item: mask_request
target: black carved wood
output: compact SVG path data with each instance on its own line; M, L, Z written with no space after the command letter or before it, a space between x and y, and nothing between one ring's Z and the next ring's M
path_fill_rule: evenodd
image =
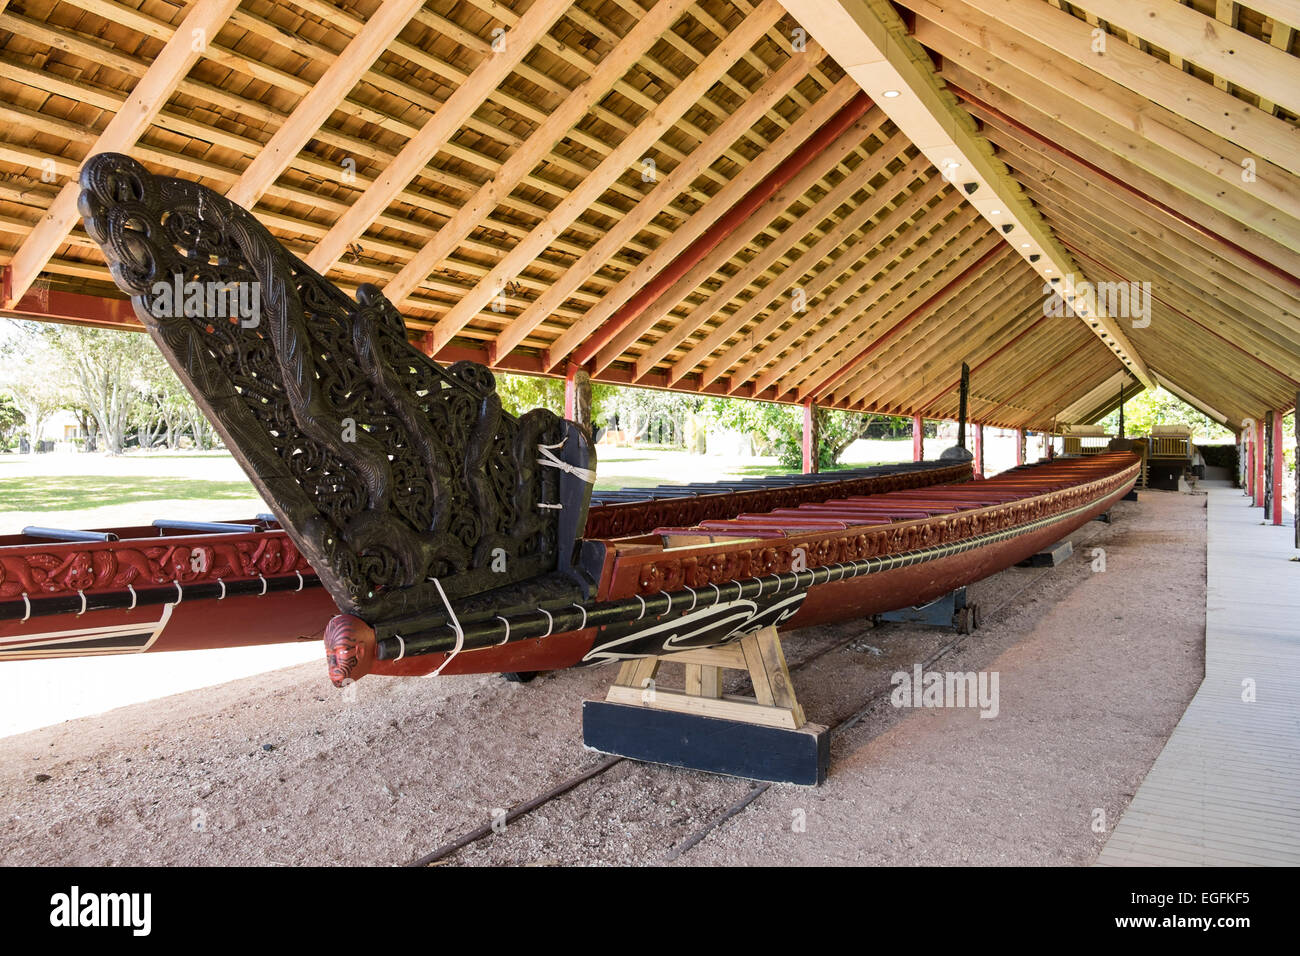
M197 183L152 174L127 156L108 153L93 158L82 168L80 206L88 234L102 247L117 285L131 295L140 319L341 608L374 622L442 607L433 579L453 598L511 586L556 571L569 573L591 486L568 474L539 464L539 444L564 445L555 454L569 463L594 469L593 453L581 429L541 408L517 418L503 412L490 370L466 361L444 368L408 344L403 318L375 286L362 285L354 301L280 245L251 214ZM174 288L193 281L260 295L260 308L248 318L204 305L170 312L160 282Z

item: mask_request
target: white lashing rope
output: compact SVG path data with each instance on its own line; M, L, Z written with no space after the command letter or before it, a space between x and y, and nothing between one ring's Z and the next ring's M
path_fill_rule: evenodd
M542 456L537 460L542 466L553 467L573 475L588 484L594 484L596 477L595 471L577 466L564 461L555 455L551 450L562 448L568 437L560 442L552 445L538 444ZM562 510L564 504L539 502L538 507L543 509L554 510Z
M594 470L584 468L565 462L551 452L552 450L562 448L568 438L552 445L539 444L538 447L543 456L537 460L544 466L554 467L573 475L588 484L594 484L597 475Z
M456 643L454 648L441 665L428 676L437 677L442 671L462 650L464 643L464 632L440 582L436 577L432 579L440 595L448 614L450 622L456 633Z
M575 603L570 606L572 606L579 609L582 613L582 623L579 630L585 630L587 627L587 609L583 606Z

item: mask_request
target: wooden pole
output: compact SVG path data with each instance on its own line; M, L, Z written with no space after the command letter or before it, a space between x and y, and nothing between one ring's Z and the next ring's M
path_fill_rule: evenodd
M913 461L918 462L923 460L923 420L920 415L914 415L912 423L913 451Z
M1263 507L1264 502L1265 438L1264 422L1260 421L1255 426L1253 488L1253 505Z
M973 465L975 477L982 478L984 474L984 425L978 423L974 425L974 458Z
M1272 524L1279 527L1282 523L1283 515L1282 496L1284 464L1282 422L1283 416L1280 410L1271 412L1271 431L1270 440L1271 462L1271 478L1270 499Z
M1017 429L1015 433L1016 441L1016 455L1015 462L1017 466L1022 466L1025 462L1025 433L1024 429Z
M564 417L582 426L587 433L588 437L592 437L591 406L592 386L590 376L580 365L572 364L567 367L565 378Z
M818 418L814 401L810 399L804 403L804 412L802 444L803 470L805 474L817 473L819 464L817 451L819 442Z

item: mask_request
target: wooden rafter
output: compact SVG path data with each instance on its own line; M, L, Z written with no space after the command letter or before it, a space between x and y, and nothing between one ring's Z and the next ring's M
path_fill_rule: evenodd
M694 71L645 117L625 139L523 239L510 250L485 277L442 317L435 333L434 346L447 342L512 281L528 264L614 181L639 160L664 130L689 109L733 64L742 51L747 50L784 13L776 0L767 0L726 36Z
M503 80L525 57L569 6L568 0L537 0L501 40L423 126L314 248L306 263L321 274L329 271L351 241L363 233L389 205Z
M1082 6L1114 26L1136 34L1223 79L1269 99L1295 113L1300 113L1300 89L1293 81L1294 62L1288 54L1270 45L1224 25L1192 8L1155 0L1087 0ZM1272 7L1291 11L1286 16L1295 17L1294 5L1278 1Z
M338 105L375 60L392 42L423 4L425 0L384 0L377 11L372 15L292 112L286 121L260 150L236 183L226 194L232 202L251 209Z
M396 304L402 303L428 276L436 265L446 259L452 252L529 173L608 91L633 63L641 59L649 48L691 4L692 0L663 0L652 8L600 63L592 74L576 88L499 169L496 175L481 186L418 251L385 287L386 294Z
M671 261L707 228L717 209L724 212L848 103L856 91L851 83L843 82L825 93L805 114L712 199L705 214L693 216L673 231L673 235L640 263L551 346L556 365L621 306L666 263ZM580 285L588 271L625 242L656 213L653 203L634 210L542 297L527 307L507 328L497 342L497 350L510 349L553 307ZM738 111L696 150L688 163L678 167L654 188L669 195L716 157L718 151L754 120L753 115ZM795 56L767 81L756 97L762 104L773 103L788 92L808 68Z
M887 0L786 0L790 10L865 90L880 101L893 120L942 171L953 177L976 207L1003 236L1050 281L1058 282L1067 298L1076 298L1074 277L1080 271L1020 193L1013 180L991 160L989 147L962 112L943 94L930 61ZM1150 381L1135 349L1120 329L1109 327L1111 346L1119 361L1130 366L1145 383ZM1081 294L1090 313L1097 314L1097 303L1085 286Z
M196 0L171 39L167 43L81 161L101 152L130 150L162 108L185 75L206 49L209 40L222 27L240 0ZM80 188L74 178L63 186L39 223L12 258L9 268L8 293L3 304L9 308L22 298L78 220L77 202Z

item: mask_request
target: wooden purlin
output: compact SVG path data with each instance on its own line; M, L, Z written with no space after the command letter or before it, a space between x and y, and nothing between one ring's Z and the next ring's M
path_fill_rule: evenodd
M466 79L425 123L377 178L356 200L315 247L306 261L309 266L322 274L327 273L351 241L365 231L450 139L468 118L517 66L567 8L569 0L536 0L513 28L502 36L500 48L493 47Z
M164 47L89 150L89 155L131 148L146 130L194 63L207 52L207 38L216 34L240 0L196 0L173 37ZM69 181L59 192L36 227L26 237L9 263L8 296L2 306L11 307L23 297L76 223L79 189L75 181Z
M1060 163L1054 163L1006 133L993 134L1001 158L1009 164L1020 181L1039 202L1053 203L1058 211L1065 210L1093 235L1096 226L1107 226L1111 234L1122 234L1143 244L1153 258L1170 263L1194 263L1201 282L1212 282L1216 293L1243 303L1242 314L1274 317L1284 328L1288 314L1300 309L1300 296L1267 282L1248 260L1233 260L1218 252L1222 247L1156 207L1127 201L1129 197L1105 190ZM1100 240L1105 233L1096 233Z
M941 76L955 63L986 90L996 88L1025 106L1053 116L1068 128L1147 170L1210 206L1293 249L1300 248L1300 178L1220 139L1210 140L1197 127L1175 115L1151 108L1148 102L1113 83L1108 84L1069 62L1060 65L1050 50L1032 51L991 38L980 47L972 46L972 36L986 36L978 23L944 20L955 32L924 19L918 21L914 36L944 59ZM1257 164L1255 178L1247 183L1242 175L1245 159ZM1059 109L1063 98L1071 104L1070 110Z
M765 310L792 283L813 270L866 222L878 215L889 203L906 201L901 195L928 167L928 161L916 160L908 166L817 238L800 253L793 253L793 260L727 315L681 358L671 365L669 379L675 381L691 372L735 334L741 332ZM688 321L702 328L709 319L723 314L722 309L749 286L781 262L767 263L767 257L759 254L754 271L744 270L697 306L688 316ZM720 369L709 380L715 380L726 369ZM638 367L639 374L647 374L649 370Z
M817 338L818 344L785 376L800 398L825 398L831 384L850 375L856 362L864 359L896 334L896 330L924 315L938 302L954 296L987 265L1001 259L1007 250L991 232L979 233L981 224L976 220L960 254L946 261L933 263L941 268L936 272L931 269L922 270L841 327L828 326ZM847 364L831 362L844 350L856 350L857 357ZM864 351L856 347L870 333L875 333ZM895 310L908 313L901 320L895 317ZM943 288L935 289L942 282Z
M1085 7L1112 26L1131 32L1209 71L1215 75L1300 115L1300 89L1290 79L1296 64L1287 53L1237 30L1224 28L1215 20L1190 7L1151 0L1087 0ZM1247 5L1259 7L1261 3L1252 2Z
M892 100L887 110L898 125L938 167L953 175L970 201L1015 251L1043 276L1060 278L1066 296L1087 299L1089 312L1097 308L1086 286L1074 289L1077 267L1004 169L992 159L990 148L971 120L943 89L927 52L911 37L909 27L886 0L785 0L793 13L870 95ZM1109 345L1118 362L1132 366L1141 379L1150 381L1141 358L1121 330L1108 325Z
M738 340L712 361L702 375L702 381L710 382L724 375L797 313L798 301L790 291L796 287L803 291L805 302L811 303L817 296L827 293L826 301L835 301L837 292L841 297L857 290L868 275L874 274L874 264L866 258L876 251L876 244L868 237L844 250L840 256L831 260L827 259L838 243L838 232L831 232L811 249L793 268L781 276L781 285L775 290L765 286L764 295L770 298L774 291L780 302L767 316L750 328L743 330ZM924 205L941 193L942 183L932 178L906 198L894 197L900 203L868 236L886 234L903 225L907 217L924 213ZM867 209L863 208L850 216L846 221L857 226ZM728 391L734 392L742 383L733 378L728 385ZM746 314L761 300L755 299L746 308ZM825 262L819 272L811 271Z
M1084 248L1131 275L1140 275L1153 280L1153 295L1181 308L1186 316L1196 313L1214 321L1237 350L1247 347L1256 362L1263 360L1277 373L1300 354L1300 329L1295 326L1293 313L1276 309L1256 297L1264 286L1256 281L1247 289L1245 276L1238 279L1213 268L1212 260L1200 269L1194 263L1205 255L1188 244L1185 257L1173 258L1160 251L1161 242L1135 242L1129 230L1122 231L1114 224L1127 218L1138 223L1142 219L1121 205L1103 210L1079 200L1074 191L1056 187L1055 177L1021 174L1021 178L1068 241L1077 242L1080 256ZM1243 373L1239 362L1230 356L1221 360L1236 371L1238 383L1250 382L1249 368ZM1207 275L1214 279L1213 295L1191 292L1204 282ZM1163 319L1181 328L1193 320L1162 312ZM1159 335L1158 325L1144 334Z
M901 134L894 134L832 188L801 214L786 213L787 221L765 226L748 236L739 231L734 242L721 247L685 280L648 309L646 329L667 318L681 304L687 309L686 315L675 317L675 323L636 359L637 377L646 374L700 328L724 306L738 298L745 289L765 275L771 278L771 270L802 248L805 253L808 247L844 220L834 218L838 210L896 159L904 156L909 144ZM895 182L908 183L929 164L924 158L915 160L890 179ZM736 259L740 250L756 245L769 230L776 233L747 260ZM729 276L721 268L729 261L735 263L735 273ZM688 298L693 291L703 300L692 304ZM705 284L711 279L720 286L715 291ZM689 290L685 287L692 280L696 280Z
M820 98L766 150L715 196L701 212L685 221L671 237L625 274L613 291L593 306L550 346L553 365L576 350L583 341L640 289L641 283L679 253L713 221L712 203L723 211L741 200L760 179L769 174L811 134L847 105L856 91L854 85L843 80ZM514 329L525 329L540 319L548 309L581 284L584 261L593 266L619 246L634 229L653 215L653 206L615 230L588 253L560 283L522 313L501 340L499 348L511 347L518 333ZM795 57L765 84L763 90L771 89L774 100L789 90L805 68ZM713 138L721 145L735 128L748 125L750 117L740 112L700 147L700 162L711 161ZM678 187L678 168L657 187L669 194Z
M522 240L516 245L457 303L443 315L435 332L435 341L443 345L512 280L603 192L607 186L635 164L669 125L693 106L717 80L732 67L740 51L748 49L784 12L775 0L765 0L764 4L727 35L690 76L667 96L619 145Z
M388 47L422 5L425 0L385 0L295 108L286 121L260 150L225 196L238 205L250 209L320 127L379 55Z
M533 134L524 141L499 169L411 258L384 290L392 302L400 305L458 245L483 224L492 211L556 145L627 70L629 63L640 60L652 45L690 5L693 0L662 0L618 44L587 79L574 90Z
M843 308L859 314L881 303L894 304L946 267L947 263L941 260L945 248L976 220L974 210L964 209L948 217L923 215L914 223L903 222L890 238L881 237L878 249L864 242L862 253L876 253L865 258L842 280L840 286L813 307L782 335L796 336L809 333L786 350L776 363L757 378L763 390L774 384L779 392L787 372L840 329L835 318L814 327L827 313ZM911 216L908 207L911 201L896 197L896 206L891 216L899 212ZM933 209L941 211L952 203L950 196ZM965 244L952 246L958 257L964 255ZM940 188L940 181L934 178L926 187ZM845 306L848 297L855 297Z
M590 339L573 354L579 363L594 354L593 367L599 371L618 359L662 313L657 309L658 301L698 287L702 270L712 271L714 253L745 243L756 222L766 222L821 183L846 157L859 151L867 137L874 137L885 120L883 114L862 97L855 97L826 125L788 156L736 204L711 223L704 223L694 241L597 328ZM860 110L865 112L828 143L831 133ZM665 250L664 261L697 229L693 228ZM619 285L632 282L651 265L649 259ZM600 315L610 311L603 304L597 308Z
M837 309L856 310L862 305L849 301L852 296L861 294L875 276L885 255L893 255L914 244L931 244L931 229L939 228L941 234L951 214L960 208L960 198L950 190L945 191L942 179L936 176L895 209L861 239L856 248L877 253L866 264L845 276L839 285L805 314L790 309L791 325L770 341L757 346L730 378L730 388L734 390L759 374L769 363L785 354L794 360L800 356L791 347L824 319L830 318L825 327L831 329L838 320L832 316ZM761 391L774 383L782 376L778 366L758 378L758 386ZM787 307L783 306L771 318L785 317ZM933 207L926 204L933 198L940 198Z
M1124 43L1108 44L1104 53L1095 52L1093 32L1085 21L1037 0L964 0L941 7L932 0L901 0L902 5L933 21L951 28L964 21L987 27L996 24L1001 42L1010 43L1018 33L1051 51L1059 63L1063 57L1092 71L1101 87L1118 84L1224 140L1295 174L1300 176L1300 128L1279 120L1245 99L1213 87L1159 57Z
M1274 217L1274 224L1255 229L1245 224L1237 213L1224 211L1205 202L1202 195L1193 195L1166 177L1150 171L1145 166L1102 146L1091 135L1082 135L1040 111L987 85L958 65L946 64L945 75L953 92L990 127L1026 127L1055 146L1085 159L1089 164L1144 191L1165 205L1186 210L1186 215L1259 260L1276 263L1278 269L1300 268L1300 240L1294 239L1281 243L1268 233L1294 234L1297 230L1281 217Z
M918 399L909 397L909 391L931 390L933 377L946 377L963 362L974 362L982 349L997 345L1005 324L1016 324L1035 304L1042 315L1042 286L1032 271L1013 261L1007 267L992 268L948 302L935 309L900 335L897 347L885 351L877 362L867 363L842 383L838 391L850 405L861 403L872 406L895 405L909 412ZM961 342L960 348L934 348L933 342Z

